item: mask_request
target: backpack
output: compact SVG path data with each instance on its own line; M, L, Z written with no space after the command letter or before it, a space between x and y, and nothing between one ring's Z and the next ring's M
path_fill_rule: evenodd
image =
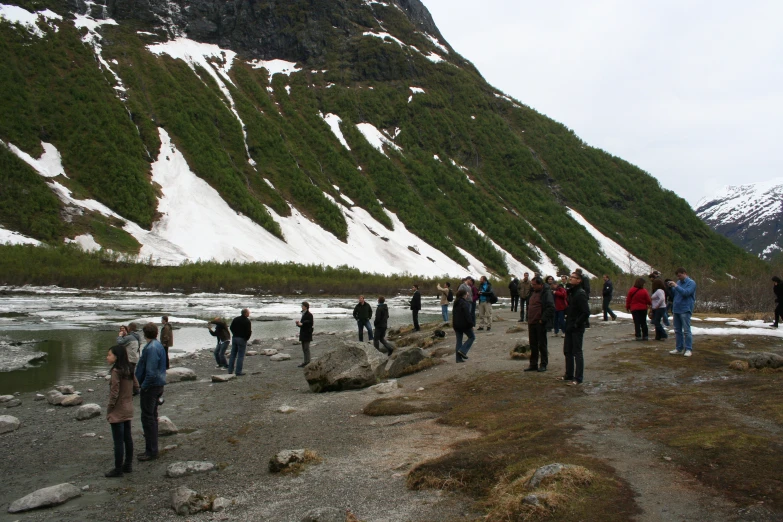
M447 296L448 303L449 302L453 302L454 296L453 292L452 291L450 287Z
M489 299L488 300L490 304L496 304L498 301L498 299L494 292L493 292L489 295Z

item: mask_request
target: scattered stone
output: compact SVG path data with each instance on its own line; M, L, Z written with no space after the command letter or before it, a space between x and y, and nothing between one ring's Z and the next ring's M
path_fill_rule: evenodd
M104 380L109 381L111 380L111 375L106 375L104 378Z
M278 352L277 350L272 348L268 348L261 351L261 355L262 354L266 356L272 356L277 354Z
M399 378L412 372L411 367L415 366L427 357L421 348L414 347L400 351L394 359L386 373L389 378Z
M534 489L538 487L544 479L555 475L566 469L576 467L572 465L566 465L558 463L555 463L547 465L538 468L527 484L527 488Z
M304 462L305 454L305 449L299 449L297 450L284 450L279 453L269 461L269 468L270 472L279 472L293 464Z
M212 375L211 377L211 381L214 382L227 382L235 378L237 376L234 374L218 374L216 375Z
M343 509L332 507L322 507L313 509L307 512L300 522L346 522L347 518L345 509Z
M668 456L664 456L663 459L667 461L672 461L672 458Z
M209 472L215 469L215 465L213 463L204 461L187 461L185 462L176 462L169 465L167 469L166 475L171 478L177 478L183 476Z
M729 366L730 369L738 371L748 371L750 367L748 361L740 360L735 360L730 363Z
M747 361L750 368L762 369L763 368L776 368L783 367L783 356L772 353L760 353L756 354L752 354Z
M90 485L86 485L81 488L81 490L84 492L86 492L90 490Z
M531 494L529 495L528 495L523 499L523 503L526 504L530 505L537 506L540 504L539 498L537 495Z
M178 433L178 429L172 421L166 416L158 416L158 435L163 436L172 435Z
M61 393L65 395L68 395L76 393L74 386L70 385L62 385L58 386L55 386L55 390L56 389Z
M228 499L222 497L218 497L212 501L212 504L210 510L214 512L218 512L222 511L227 508L231 506L231 501Z
M94 389L90 388L88 388L87 391L88 392L92 393L93 391L94 393Z
M72 395L64 395L62 399L59 404L64 407L76 406L83 403L83 398L79 395L74 394Z
M246 352L246 356L254 356L258 355L259 352L254 350L251 350Z
M21 424L18 418L8 415L0 415L0 434L12 432L18 429Z
M96 433L90 432L89 432L81 435L82 438L92 438L96 437Z
M260 339L255 339L251 341L250 344L256 346L254 345L259 345L263 343L264 342Z
M173 445L168 445L163 448L165 452L166 451L172 451L178 448L178 445L176 444L171 444Z
M276 362L289 360L291 359L291 355L286 353L278 353L270 357L270 361L276 361Z
M81 496L82 493L80 489L69 483L64 483L58 485L40 489L24 497L13 502L8 509L8 513L16 513L44 507L59 505L71 499Z
M294 408L286 405L281 405L277 410L277 412L285 414L290 413L292 413L296 411Z
M511 334L518 333L525 331L523 327L521 325L517 325L515 326L509 327L506 331L507 334Z
M53 390L46 393L46 398L49 404L54 405L59 405L65 397L62 393L57 390Z
M317 360L305 367L304 375L312 392L339 391L364 388L378 383L383 374L387 356L374 349L371 344L348 341L343 341L341 346L326 353Z
M15 398L2 404L5 408L12 408L16 407L21 406L22 403L21 400Z
M421 387L420 387L415 391L420 392L425 390L425 388Z
M379 394L385 394L390 393L396 391L399 387L398 383L396 379L393 379L373 386L372 385L369 389L374 391Z
M77 409L76 415L76 419L80 421L87 420L101 415L102 411L101 406L97 404L92 403L81 406Z
M528 359L529 357L530 347L528 343L524 343L520 342L521 343L517 343L510 353L511 359Z
M192 369L181 367L176 368L171 368L166 371L166 384L169 384L184 381L190 381L197 380L197 375Z
M14 396L12 395L4 395L0 396L0 404L2 404L10 401L14 399Z
M38 393L34 396L34 401L38 401L45 400L46 398L46 396L42 394Z
M211 503L201 495L183 485L171 491L171 506L178 515L186 516L200 512L209 509Z

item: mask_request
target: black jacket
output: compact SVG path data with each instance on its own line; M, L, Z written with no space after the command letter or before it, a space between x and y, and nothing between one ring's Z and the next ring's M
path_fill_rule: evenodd
M510 291L510 295L513 297L519 296L519 281L516 277L509 283L508 287Z
M365 301L364 303L358 303L355 307L353 312L353 316L355 320L359 321L363 321L371 319L373 314L370 304Z
M388 326L389 311L386 303L379 303L376 309L376 313L374 323L375 328L387 328Z
M604 284L602 293L603 297L611 299L613 295L613 284L611 280L607 280Z
M575 329L583 329L586 327L590 312L589 307L589 303L587 294L581 286L573 286L569 291L569 303L566 312L566 333L570 333Z
M230 327L230 330L234 337L235 338L240 338L246 341L250 339L252 333L252 329L250 319L244 316L245 315L240 315L233 320Z
M783 302L783 283L778 283L773 287L773 291L775 295L775 303L779 303Z
M452 311L452 322L454 331L463 332L469 330L474 326L471 310L471 303L465 299L455 299Z
M224 321L220 320L218 321L210 321L210 324L215 324L215 330L209 330L210 334L217 337L222 341L229 341L231 337L228 327Z
M301 325L298 327L300 328L299 337L300 342L308 342L312 341L314 321L312 314L307 309L302 315L300 321Z
M544 285L541 298L542 310L542 314L541 323L545 325L546 328L550 328L554 326L555 305L554 301L554 297L548 285Z
M421 295L420 293L417 289L414 293L410 302L410 309L414 311L422 310L421 309Z
M589 299L589 296L591 292L590 282L590 278L585 274L583 274L582 279L582 287L585 291Z

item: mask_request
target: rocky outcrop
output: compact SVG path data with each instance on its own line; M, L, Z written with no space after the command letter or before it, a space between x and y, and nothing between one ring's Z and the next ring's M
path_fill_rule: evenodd
M316 392L339 391L364 388L378 383L384 372L384 367L388 358L373 348L372 345L358 342L345 341L340 347L326 353L317 360L305 367L304 375L312 391Z
M17 513L45 507L53 506L61 504L82 495L81 490L72 484L68 483L64 483L58 485L40 489L24 497L13 502L8 509L8 513Z

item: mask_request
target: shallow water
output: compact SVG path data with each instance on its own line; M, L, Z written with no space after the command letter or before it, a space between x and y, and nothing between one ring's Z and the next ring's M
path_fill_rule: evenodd
M294 340L299 331L293 322L300 317L300 303L306 299L314 316L316 333L356 331L356 324L352 317L353 308L358 300L354 297L301 297L259 296L235 294L182 294L115 290L85 291L52 287L0 288L0 340L13 341L37 340L42 342L23 345L25 350L47 353L46 361L21 370L0 373L0 394L43 390L57 384L68 384L94 378L97 372L108 370L105 360L106 352L114 343L119 325L131 322L144 323L150 321L159 323L161 315L168 314L175 329L172 354L214 347L215 340L206 329L207 321L216 316L226 317L230 321L244 306L250 309L253 328L253 338ZM391 328L412 323L407 296L388 298ZM421 323L441 319L437 297L422 297ZM10 356L8 348L0 341L0 361Z

